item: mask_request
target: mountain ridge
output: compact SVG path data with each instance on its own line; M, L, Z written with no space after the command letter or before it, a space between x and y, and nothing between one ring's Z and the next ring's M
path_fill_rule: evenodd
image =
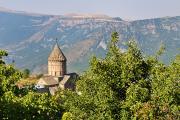
M37 16L35 15L39 16L37 15L42 16L48 16L64 18L105 18L109 19L118 18L122 20L132 22L134 21L147 20L162 18L167 18L180 17L180 15L178 16L179 15L175 16L171 16L157 17L152 18L138 19L134 20L128 19L129 20L123 19L117 16L115 17L110 16L105 14L91 13L74 13L58 14L47 14L43 13L31 12L23 11L15 10L7 8L1 7L0 5L0 12L13 13L22 14L30 16Z
M22 68L29 68L36 73L41 71L46 72L47 58L49 54L54 43L54 39L58 38L62 49L69 60L68 63L68 71L82 72L87 68L90 57L94 54L102 58L106 53L107 49L107 45L110 39L111 33L112 31L116 31L120 34L121 40L119 44L120 49L124 50L127 48L121 43L127 42L130 38L135 38L137 42L140 47L146 54L151 55L155 53L158 50L161 43L166 44L167 50L162 58L167 64L178 52L177 48L178 49L180 45L180 16L173 17L169 17L150 19L131 21L125 21L118 17L109 17L105 16L100 18L92 16L80 17L81 15L77 14L78 17L67 16L62 15L58 16L54 15L31 15L18 13L4 12L0 12L0 48L7 49L10 53L9 62L15 59L17 67Z

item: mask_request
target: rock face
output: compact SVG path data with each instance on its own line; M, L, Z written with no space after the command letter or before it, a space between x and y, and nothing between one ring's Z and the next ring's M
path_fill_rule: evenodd
M145 54L151 55L155 53L159 48L161 44L164 44L166 48L165 54L162 56L162 60L167 63L179 52L180 40L180 16L174 17L169 17L152 19L132 21L125 21L119 18L113 18L103 15L87 15L85 16L77 14L75 15L57 16L45 15L11 12L3 10L4 11L0 11L0 48L8 50L10 54L9 61L15 60L17 67L22 68L28 68L37 73L43 70L47 73L47 59L50 52L52 48L55 43L54 39L58 38L61 48L64 52L68 60L67 63L67 71L72 72L81 72L85 70L88 65L88 61L92 55L96 55L102 58L106 53L107 49L107 45L110 39L111 33L113 31L117 31L120 35L121 41L120 39L119 45L120 49L125 50L127 49L123 44L132 38L135 38L138 44Z

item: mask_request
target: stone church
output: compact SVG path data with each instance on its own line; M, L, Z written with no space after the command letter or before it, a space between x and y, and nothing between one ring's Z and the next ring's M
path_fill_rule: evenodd
M56 42L56 43L50 54L48 58L48 74L44 74L42 78L40 78L37 84L39 87L38 91L41 92L48 92L53 95L55 94L55 93L59 88L63 90L66 89L70 89L74 90L75 88L75 80L77 79L78 75L75 73L67 73L67 60L64 54L60 48L57 41Z

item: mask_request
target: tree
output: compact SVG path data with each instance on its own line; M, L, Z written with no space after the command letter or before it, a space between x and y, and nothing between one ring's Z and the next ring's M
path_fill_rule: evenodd
M60 89L54 97L47 94L40 94L29 90L24 95L21 90L16 87L15 83L22 77L22 73L20 72L11 65L6 64L1 57L7 56L7 52L1 50L0 52L0 119L25 119L29 120L34 119L52 119L75 120L79 119L88 120L115 120L119 119L126 120L136 119L143 120L171 120L180 119L179 109L180 109L179 103L180 95L180 88L179 90L180 82L180 56L179 54L173 62L169 65L165 65L158 60L163 51L161 48L155 57L151 56L146 59L138 48L134 40L127 43L127 50L123 53L118 47L118 33L112 33L112 38L109 44L108 51L106 57L102 59L99 59L95 56L91 59L89 68L79 79L76 83L76 91L67 90L61 91Z
M0 119L6 119L19 120L23 119L30 120L35 119L39 120L60 119L62 115L63 110L62 106L58 102L57 98L46 93L44 94L36 93L32 91L28 90L29 91L24 92L24 90L20 89L16 86L16 82L21 79L23 74L19 71L20 70L15 69L13 65L9 65L5 63L2 58L3 57L7 56L7 52L0 50Z
M62 115L61 115L63 110L61 106L56 100L53 96L49 96L48 94L42 94L31 92L30 92L26 95L22 97L15 96L10 90L9 92L7 92L1 97L0 102L0 107L1 105L0 112L0 118L5 119L10 119L15 120L13 119L19 120L23 119L30 120L34 119L41 120L49 120L60 119Z
M6 63L2 60L3 57L8 55L8 53L6 51L2 50L0 50L0 63L1 65L4 64Z
M22 76L21 72L16 69L15 69L13 65L6 65L2 58L3 57L8 55L6 51L4 51L0 50L0 95L1 95L6 92L9 91L11 91L15 93L17 89L17 86L15 84Z
M178 98L179 100L179 81L180 69L179 62L177 59L170 65L165 65L159 62L157 56L145 58L141 53L136 44L134 40L130 40L127 44L128 48L126 52L121 52L117 45L119 37L117 32L112 34L112 38L108 48L107 56L103 59L98 59L97 57L93 57L91 60L89 69L80 77L76 84L76 91L65 91L63 97L60 98L67 112L63 115L64 118L79 119L97 119L101 120L106 119L110 120L123 119L123 120L132 119L179 119L178 113L179 105Z
M28 78L30 74L30 70L28 69L24 69L23 72L23 78Z

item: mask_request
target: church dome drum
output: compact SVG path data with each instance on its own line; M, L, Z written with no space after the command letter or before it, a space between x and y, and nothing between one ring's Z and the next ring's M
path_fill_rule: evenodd
M66 74L66 62L67 60L65 56L59 46L57 42L56 43L53 49L48 58L48 73L49 75L58 77L63 76Z

